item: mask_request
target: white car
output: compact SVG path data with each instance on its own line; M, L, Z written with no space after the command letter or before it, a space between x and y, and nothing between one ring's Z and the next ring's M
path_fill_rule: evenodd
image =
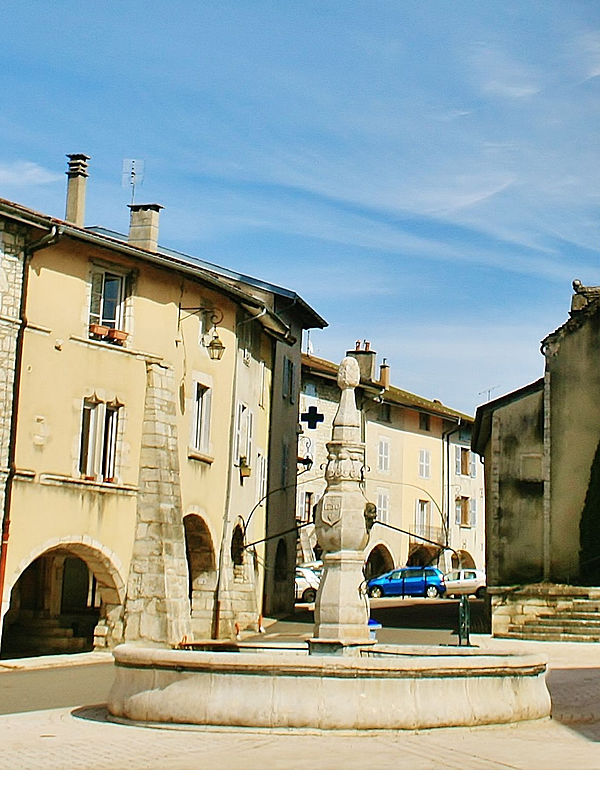
M320 579L312 569L305 567L297 567L295 577L295 599L304 603L314 603L320 582Z
M486 585L486 577L484 572L480 570L468 568L450 571L444 574L446 589L446 597L450 597L464 595L476 595L479 599L485 595Z

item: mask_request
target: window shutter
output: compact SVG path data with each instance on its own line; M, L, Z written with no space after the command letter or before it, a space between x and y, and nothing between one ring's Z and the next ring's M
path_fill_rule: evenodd
M91 279L91 290L90 311L89 322L92 324L101 324L101 318L102 294L104 273L102 272L93 272Z
M475 453L471 451L470 454L470 473L471 477L475 478L477 474L477 462L476 458L477 458Z
M470 498L470 526L474 528L477 524L477 502L475 498Z
M455 446L455 473L459 476L461 473L461 449L459 446Z

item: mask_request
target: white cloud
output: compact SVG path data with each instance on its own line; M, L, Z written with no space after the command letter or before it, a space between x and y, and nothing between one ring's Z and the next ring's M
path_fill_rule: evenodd
M35 163L26 161L18 161L11 163L0 163L0 185L7 185L13 187L23 187L47 184L55 182L62 179L62 175L57 173L52 172L41 166Z

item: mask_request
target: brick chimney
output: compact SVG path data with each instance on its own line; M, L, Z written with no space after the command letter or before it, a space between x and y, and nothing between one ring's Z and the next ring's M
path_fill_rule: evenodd
M66 155L69 160L67 174L68 178L65 219L70 222L83 228L85 219L85 202L88 161L90 157L84 154L79 153Z
M375 374L376 368L376 352L371 349L370 342L364 340L364 345L361 349L361 341L357 340L354 350L347 350L346 355L355 358L359 364L361 380L362 382L373 383L377 382Z
M160 211L163 207L159 204L130 204L130 225L128 239L129 244L150 251L156 252L158 247L159 215Z
M387 359L385 357L382 363L379 368L379 384L383 386L386 389L388 389L390 384L390 367L387 363Z

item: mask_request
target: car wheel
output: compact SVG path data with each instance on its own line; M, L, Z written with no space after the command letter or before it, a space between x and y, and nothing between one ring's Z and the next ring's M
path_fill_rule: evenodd
M475 594L478 599L483 599L485 596L486 592L486 588L485 587L481 587L479 588L478 588Z
M372 598L378 598L382 597L382 592L383 594L382 588L378 586L374 586L376 587L372 587L369 591L369 596Z
M433 585L428 585L425 592L426 597L431 599L436 598L439 596L439 592L437 588Z
M313 588L309 588L304 591L302 597L303 603L313 603L316 598L316 592Z

